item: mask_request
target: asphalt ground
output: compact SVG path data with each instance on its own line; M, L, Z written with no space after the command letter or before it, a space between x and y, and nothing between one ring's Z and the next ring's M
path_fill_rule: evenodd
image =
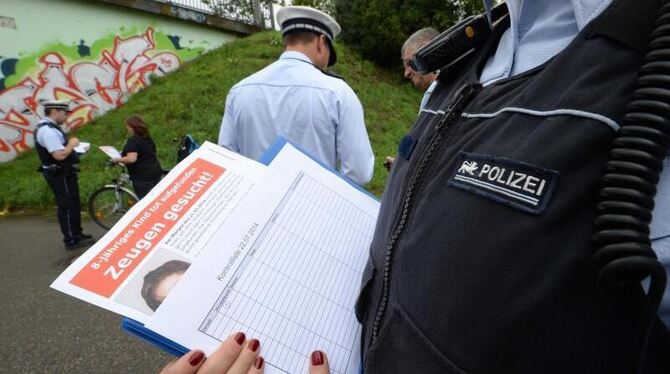
M159 350L120 330L120 316L61 293L49 287L52 282L81 251L66 251L63 246L62 239L55 216L0 217L0 373L155 373L173 358ZM89 220L84 220L84 231L99 239L105 232Z

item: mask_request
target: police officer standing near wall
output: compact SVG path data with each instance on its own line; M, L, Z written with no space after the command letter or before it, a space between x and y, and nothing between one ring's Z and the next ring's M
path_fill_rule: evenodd
M289 6L277 11L277 19L282 28L285 51L276 62L236 84L228 93L218 144L256 160L278 136L283 136L323 162L334 168L338 167L342 174L361 185L369 182L373 174L374 158L365 125L362 106L353 90L341 79L326 72L327 68L335 64L337 58L333 40L340 33L340 27L334 19L325 13L309 7Z
M55 196L57 207L57 215L66 249L76 249L93 243L92 236L83 233L81 226L81 207L76 166L79 162L79 158L74 149L80 142L76 137L68 137L60 126L65 123L69 110L69 101L50 101L43 104L46 117L38 123L35 134L36 141L35 145L41 164L38 170L41 172Z

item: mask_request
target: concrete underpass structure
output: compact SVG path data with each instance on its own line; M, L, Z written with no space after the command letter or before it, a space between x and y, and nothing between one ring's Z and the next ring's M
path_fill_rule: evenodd
M66 126L71 129L83 126L95 117L120 106L133 94L150 85L153 77L161 77L177 69L185 62L235 39L273 26L272 9L260 6L258 0L250 0L250 11L230 11L222 0L213 6L198 0L1 0L0 5L0 114L0 162L7 162L34 147L34 127L44 114L41 103L48 100L70 100L72 112Z

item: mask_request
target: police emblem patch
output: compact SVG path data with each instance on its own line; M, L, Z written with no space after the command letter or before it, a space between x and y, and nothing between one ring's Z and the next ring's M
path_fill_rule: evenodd
M542 214L546 209L549 203L558 179L558 172L515 160L487 155L461 152L458 156L458 162L453 174L449 179L448 185L467 191L505 205L533 214Z

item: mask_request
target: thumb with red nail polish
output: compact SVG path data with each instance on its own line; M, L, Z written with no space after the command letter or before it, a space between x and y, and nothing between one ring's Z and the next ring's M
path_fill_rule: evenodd
M326 354L321 351L314 351L310 356L310 367L309 374L330 374L329 366Z

